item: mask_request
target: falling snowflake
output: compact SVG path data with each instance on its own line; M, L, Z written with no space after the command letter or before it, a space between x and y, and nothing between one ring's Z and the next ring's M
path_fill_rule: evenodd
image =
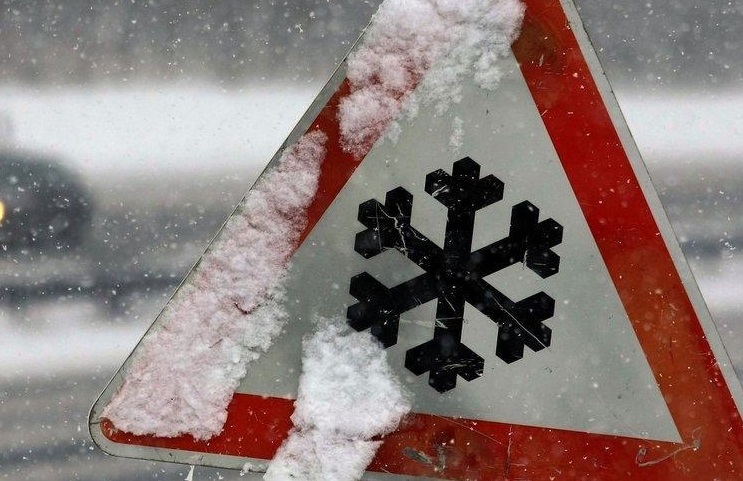
M369 259L389 249L395 249L426 272L389 289L366 272L354 276L350 283L350 292L359 302L347 308L348 324L358 331L369 330L387 348L397 343L400 314L428 302L437 299L436 321L432 340L406 351L405 367L418 376L429 371L429 384L441 393L456 388L457 375L468 381L482 376L485 360L461 342L465 304L469 303L498 325L495 354L507 364L522 359L525 345L536 353L551 344L551 329L542 323L554 315L554 300L542 291L516 303L487 282L484 278L520 262L544 279L558 272L560 257L550 249L562 242L562 226L551 218L539 222L539 209L526 200L512 207L509 236L475 251L471 248L476 212L503 199L503 183L492 174L480 179L480 165L468 157L454 163L451 175L440 169L427 175L425 191L446 207L448 214L443 249L411 226L413 196L401 186L388 192L384 205L372 198L359 206L358 220L367 228L355 237L355 251Z

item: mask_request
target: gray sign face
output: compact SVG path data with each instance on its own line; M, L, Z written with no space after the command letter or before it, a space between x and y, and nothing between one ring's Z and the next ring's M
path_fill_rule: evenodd
M463 99L442 115L423 105L415 118L401 121L399 137L378 142L293 258L288 293L291 317L289 329L253 368L241 384L240 391L294 397L299 373L302 336L313 329L312 319L320 317L345 319L349 308L359 302L350 292L353 277L363 273L392 291L427 272L404 254L406 246L385 251L368 259L356 251L357 235L367 229L358 219L361 205L375 198L383 208L377 215L384 218L385 196L401 187L412 196L411 227L446 255L447 207L426 191L426 175L440 169L451 175L454 163L467 157L480 167L479 177L494 176L502 185L502 199L478 210L472 223L472 246L465 246L465 257L498 241L507 241L515 207L529 203L536 208L539 222L551 219L562 228L562 241L550 249L559 256L559 271L543 279L525 259L518 259L482 279L514 304L542 292L554 301L554 312L542 322L552 332L549 341L526 336L522 359L511 360L508 353L498 356L498 326L474 304L464 302L461 343L483 360L482 375L468 381L460 376L444 393L429 384L429 371L418 375L406 367L406 354L435 338L438 297L401 312L396 342L388 347L391 364L414 395L416 412L670 441L678 441L678 433L561 165L515 61L511 60L509 72L499 89L490 93L470 84L463 87ZM434 288L419 285L403 291L375 308L388 309L410 297L431 297L426 291ZM361 297L375 286L362 284L355 289ZM545 243L551 234L543 232Z

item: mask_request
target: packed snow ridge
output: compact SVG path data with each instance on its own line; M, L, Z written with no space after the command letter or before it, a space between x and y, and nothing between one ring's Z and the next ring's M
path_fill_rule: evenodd
M386 435L396 428L404 415L410 411L409 397L387 363L386 350L367 333L351 332L344 322L336 323L322 320L323 326L303 341L303 364L295 410L292 416L294 428L274 458L264 478L269 481L299 480L348 481L360 479L382 442L371 438Z
M281 332L287 317L283 304L283 282L289 259L306 224L306 210L316 193L321 163L325 156L326 134L315 131L307 134L282 156L277 166L261 177L230 219L220 234L136 351L123 384L102 413L119 429L138 435L149 434L167 437L189 434L198 439L207 439L221 433L227 416L226 409L249 363L269 348L274 338Z
M387 0L382 5L371 23L359 48L349 56L347 76L351 84L352 94L341 102L339 118L343 145L346 150L360 156L369 150L375 141L386 131L393 133L396 121L405 108L414 117L417 102L433 103L439 112L445 111L448 105L461 99L461 82L465 76L473 76L476 83L482 88L495 89L502 75L498 60L509 54L511 44L517 36L523 19L524 7L520 0Z

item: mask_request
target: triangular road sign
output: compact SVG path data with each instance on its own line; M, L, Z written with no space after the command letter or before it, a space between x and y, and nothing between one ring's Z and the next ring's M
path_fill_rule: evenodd
M286 143L323 160L318 189L306 208L307 224L279 237L291 241L293 271L286 283L287 311L292 318L346 316L352 328L371 331L387 348L391 364L415 395L414 413L384 441L369 469L394 474L459 480L574 479L730 480L743 478L743 426L736 403L742 396L735 376L596 58L571 3L554 0L527 0L524 24L498 90L491 92L464 81L459 101L442 115L435 106L421 107L415 119L399 118L397 139L380 139L378 127L358 153L342 148L338 108L353 90L342 66ZM106 410L130 376L131 358L108 386L91 412L91 435L106 452L124 456L238 468L247 460L270 460L289 432L297 379L300 340L311 324L297 321L241 380L214 437L182 434L134 435L106 418ZM152 337L173 308L169 305L135 352L153 348ZM228 308L243 312L262 302L249 298L238 299ZM190 276L180 290L203 288ZM230 225L212 250L229 243ZM288 167L278 173L296 182L297 174ZM262 259L270 266L280 267L284 259ZM292 219L291 208L273 212ZM321 138L323 149L310 142ZM179 355L168 351L160 359Z

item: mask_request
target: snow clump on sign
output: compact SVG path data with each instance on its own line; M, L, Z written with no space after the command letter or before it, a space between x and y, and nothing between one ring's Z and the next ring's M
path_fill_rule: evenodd
M283 283L288 261L306 224L306 210L316 194L321 164L326 154L324 133L313 131L303 137L281 157L275 168L262 176L243 201L192 273L162 314L152 331L147 333L131 362L122 385L102 413L118 429L138 435L151 434L168 438L188 433L197 439L207 439L221 433L227 417L226 409L240 380L247 373L247 365L268 349L285 324L287 316L283 303Z
M408 395L390 368L383 347L367 333L349 332L347 325L342 327L326 321L314 334L304 339L303 346L303 364L297 399L292 419L295 427L272 461L264 479L271 481L280 481L292 479L327 481L349 481L360 479L382 441L371 439L392 432L411 407Z
M352 94L341 102L339 117L343 145L346 150L361 157L387 129L393 126L404 108L408 108L410 114L415 115L415 102L432 103L441 113L452 103L461 100L461 81L468 75L472 75L479 86L486 89L495 89L502 75L497 60L510 53L510 45L517 38L524 13L524 7L520 0L386 0L379 9L367 31L363 42L348 60L347 76L351 85ZM414 98L411 93L420 82Z

